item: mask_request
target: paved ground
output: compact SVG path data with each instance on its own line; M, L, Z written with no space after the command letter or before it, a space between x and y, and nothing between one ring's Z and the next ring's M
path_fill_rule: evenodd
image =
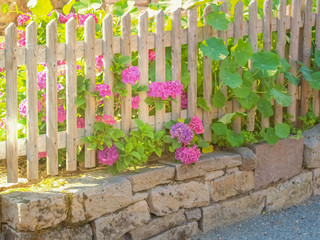
M192 239L197 240L320 240L320 197L314 197L298 206L287 209L282 211L263 214L234 225L219 228L206 234L197 236Z

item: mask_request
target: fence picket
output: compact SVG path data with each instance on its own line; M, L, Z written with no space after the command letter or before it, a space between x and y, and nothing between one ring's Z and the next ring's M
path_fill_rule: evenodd
M315 50L320 50L320 0L317 0L316 18L315 43ZM312 90L313 102L312 101L313 108L313 112L316 117L320 116L319 115L320 108L319 90L314 89Z
M90 79L90 83L89 92L95 92L95 84L96 86L95 79L95 20L91 15L85 22L85 32L84 36L85 40L85 79ZM86 94L85 126L85 136L87 137L92 135L94 131L93 126L95 119L96 106L95 97L88 94ZM88 144L85 144L85 168L91 168L96 166L95 150L88 150Z
M165 55L164 34L164 13L161 9L156 15L156 21L155 19L156 29L155 38L156 64L156 82L165 82ZM156 131L158 131L162 129L164 121L165 115L165 105L162 110L156 110L156 128L155 126Z
M236 4L234 12L234 44L237 44L238 39L242 39L243 37L243 3L244 2L240 1ZM241 131L241 117L236 117L236 118L233 122L233 129L236 134L239 134ZM241 107L239 102L238 102L235 97L232 101L232 110L233 112L237 112L241 111ZM239 71L240 75L242 75L242 69L240 66Z
M131 58L131 47L130 42L131 28L131 17L129 12L122 16L121 21L121 37L120 41L121 49L121 55L124 56L130 56ZM130 131L131 125L131 116L132 112L131 105L131 100L132 96L131 89L131 85L129 84L127 85L128 95L124 97L122 97L121 106L121 127L125 134L128 135Z
M176 9L172 14L172 21L171 42L172 46L171 50L172 58L172 80L181 82L181 11L180 9ZM181 118L181 96L178 96L176 99L177 102L172 102L172 119L175 120Z
M188 118L191 118L197 114L197 8L193 8L193 9L188 10L188 68L190 76L190 82L188 88Z
M210 111L209 112L205 111L203 111L203 119L204 131L203 136L205 141L211 141L212 137L211 128L212 118L212 114L213 108L211 104L212 90L212 59L207 56L203 56L203 96L205 100L208 104ZM205 39L212 37L213 31L212 27L209 25L205 25L203 34ZM212 7L213 6L209 5L204 9L204 20L210 12L212 12Z
M47 44L46 61L47 69L46 92L46 117L47 149L47 175L58 175L58 133L57 110L57 48L57 40L58 42L57 33L57 23L55 20L51 20L47 27L46 40Z
M102 45L104 66L103 73L104 80L103 78L104 85L105 84L109 85L111 90L113 89L113 85L114 79L113 73L109 70L112 65L113 55L113 21L112 16L113 15L109 14L103 19L102 25L103 39ZM108 114L112 116L114 116L114 94L112 93L110 97L110 99L104 99L104 103L103 110L104 114Z
M18 152L17 148L18 140L18 118L17 111L18 107L17 94L17 61L16 54L17 34L17 30L15 24L11 22L5 31L5 59L6 81L6 111L7 137L6 148L7 170L7 183L14 183L18 182Z
M36 61L37 57L37 24L33 21L28 24L26 31L26 60L27 82L26 86L27 96L27 108L28 112L27 117L27 178L31 180L38 178L38 133L38 106L37 102L38 100L37 77L37 65Z
M75 53L76 39L76 21L73 17L66 23L66 103L67 109L66 108L67 120L67 142L66 163L66 167L67 171L73 171L77 170L77 147L76 143L77 131L77 107L75 103L77 96L77 80L76 57Z
M138 53L139 55L138 66L140 70L140 83L138 84L144 85L148 85L148 60L149 62L148 55L148 50L149 52L148 45L148 12L146 11L139 16L138 35ZM148 118L149 114L148 110L148 106L144 101L147 96L147 92L143 92L139 94L140 101L139 108L140 110L139 117L142 121L147 122L148 122Z

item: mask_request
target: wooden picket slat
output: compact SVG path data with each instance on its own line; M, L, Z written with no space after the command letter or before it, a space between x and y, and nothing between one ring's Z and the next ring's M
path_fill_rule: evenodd
M66 97L67 131L67 142L66 163L66 167L67 171L73 171L77 170L77 147L76 143L77 125L77 107L76 103L77 93L77 76L75 48L76 44L76 20L72 17L66 24Z
M236 4L234 11L234 45L236 45L238 40L243 38L243 3L244 2L240 1ZM241 117L236 117L236 118L233 122L233 129L236 134L239 134L241 131ZM232 110L233 112L237 112L241 111L241 106L239 102L238 102L235 97L232 102ZM242 75L242 69L240 66L239 71L240 75Z
M155 62L156 68L156 82L165 82L165 55L164 34L164 13L161 9L156 15L155 23L156 27L155 40L156 64ZM162 129L163 127L164 120L165 116L165 105L162 110L156 110L156 125L155 130L158 131Z
M212 91L212 59L207 56L203 56L203 96L205 100L210 108L210 112L203 111L203 119L204 131L203 136L205 141L211 141L212 139L212 133L211 129L212 119L212 107L211 103ZM213 30L211 26L207 24L204 28L204 38L207 39L211 38L213 34ZM212 12L212 7L213 6L209 5L204 9L204 20L210 12Z
M218 31L218 37L224 40L224 41L228 46L228 42L227 31ZM226 105L223 107L218 109L218 118L220 119L226 112ZM228 5L225 1L220 7L220 11L223 12L228 13ZM227 98L228 92L228 88L226 85L221 88L223 89L220 89L225 97L226 100ZM222 81L220 77L219 78L219 83L220 85ZM221 65L221 60L220 63Z
M191 118L197 114L197 8L193 8L193 9L188 10L188 68L190 76L190 82L188 88L188 118Z
M320 50L320 0L317 0L317 9L316 22L315 41L315 50ZM313 103L312 101L313 108L313 112L316 117L318 117L319 116L320 106L319 90L312 89Z
M310 67L311 44L312 38L312 23L311 25L312 17L312 10L313 0L304 0L306 1L304 14L304 18L303 39L303 47L302 52L303 64L307 66L308 67ZM307 80L303 78L302 77L301 96L301 111L300 116L304 116L308 113L309 107L309 100L311 93L311 88Z
M292 12L290 27L291 25L290 36L290 51L289 55L290 57L289 62L291 66L291 72L295 77L298 72L298 66L297 59L298 61L299 39L299 27L301 20L300 12L301 4L301 0L293 0L292 3ZM288 90L292 98L292 102L291 104L287 109L288 114L292 116L291 120L292 120L294 124L296 124L297 118L297 113L296 109L297 105L296 97L297 91L297 87L293 84L289 82L288 85Z
M253 53L256 53L258 49L258 45L257 24L257 0L252 0L249 5L249 41L251 44L253 51ZM255 118L256 106L252 109L248 110L247 115L248 113L247 122L247 131L254 131L255 127ZM255 80L252 87L252 91L256 92L256 82ZM252 69L252 62L253 61L249 60L249 69Z
M140 70L140 79L139 84L144 85L148 85L148 65L149 61L148 56L149 49L148 48L148 13L149 12L145 11L139 16L138 35L138 53L139 55L138 66ZM147 92L143 92L139 94L140 102L139 107L140 111L139 116L140 119L145 122L148 122L148 118L149 114L148 110L148 106L144 101L147 96Z
M46 54L46 69L47 73L46 88L46 116L47 152L47 175L58 175L58 133L57 110L57 48L57 44L58 40L57 33L57 23L55 20L51 20L49 24L47 25L46 34L47 49Z
M90 79L90 83L89 92L95 92L95 84L96 86L95 79L95 20L91 15L85 22L84 31L85 31L84 35L85 47L85 79ZM88 94L85 95L86 100L85 121L85 136L87 137L93 135L94 131L93 126L95 119L96 106L95 97ZM95 150L88 150L88 142L85 146L85 168L91 168L96 166Z
M130 56L131 58L131 47L130 43L131 27L131 17L129 12L122 16L121 21L121 37L120 41L121 49L121 55L124 56ZM130 131L131 127L131 113L132 115L131 102L132 95L131 88L132 88L130 84L127 85L128 95L124 97L122 97L121 106L121 127L125 134L128 135Z
M103 20L102 24L103 42L102 41L104 67L103 72L103 83L109 85L111 90L113 89L114 83L114 77L112 71L110 71L110 67L112 66L113 54L113 22L112 15L108 14ZM114 116L114 94L112 93L110 97L110 99L104 99L104 103L103 110L104 114L108 114L109 115Z
M286 5L287 1L285 0L281 0L280 3L280 9L278 14L277 23L277 38L278 36L277 45L277 50L280 57L280 58L284 58L285 56L286 33L285 27L286 21ZM275 124L282 123L283 119L283 107L275 101L274 112L274 122ZM283 85L284 81L284 74L280 73L276 81L277 84Z
M18 182L18 152L17 148L18 142L18 118L17 111L18 107L17 90L17 64L16 53L17 33L17 29L14 23L12 23L5 29L5 59L6 81L6 119L7 137L6 148L7 170L7 183L14 183Z
M180 9L176 9L172 14L172 29L171 33L172 33L171 39L172 49L171 47L172 61L172 80L181 82L181 11ZM178 96L176 99L177 102L172 102L172 119L175 120L181 118L181 96Z
M36 61L37 57L37 24L33 21L28 24L26 31L26 62L27 82L26 86L27 96L27 108L28 112L27 117L27 178L31 180L38 178L38 167L39 163L38 156L38 105L37 73L37 65Z
M272 0L267 0L264 2L263 13L264 11L263 26L263 50L265 51L269 51L271 50L272 38L271 26L272 10ZM269 127L269 118L267 118L261 117L261 126L267 128ZM263 84L262 89L263 90L265 90L265 86Z

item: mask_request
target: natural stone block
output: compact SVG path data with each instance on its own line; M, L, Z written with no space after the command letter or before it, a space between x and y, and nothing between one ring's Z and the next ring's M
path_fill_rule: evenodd
M250 149L246 147L241 147L237 148L230 148L230 151L240 154L242 158L242 165L240 166L240 170L245 171L251 171L255 169L256 165L256 156L251 149Z
M32 240L34 232L20 232L15 230L7 225L3 225L5 226L2 226L3 236L3 238L0 237L0 240ZM1 233L0 235L1 237Z
M192 209L188 209L185 211L185 215L188 221L196 221L200 220L202 216L200 208L194 208Z
M147 239L156 235L160 233L168 230L172 228L180 225L184 223L186 219L184 214L184 210L182 209L177 212L172 213L168 215L161 217L156 217L152 219L151 220L148 224L141 226L132 230L130 235L131 235L132 240L142 240Z
M163 233L159 235L149 239L150 240L175 240L179 239L183 240L195 235L199 232L198 223L196 222L190 222L190 223L180 226L174 228Z
M200 222L200 228L205 232L216 228L222 226L228 225L254 216L260 214L264 207L265 199L265 195L258 192L248 196L246 196L238 199L225 201L225 202L215 204L211 206L203 207L202 210L202 218Z
M234 174L239 172L239 168L238 167L234 167L232 168L226 169L226 173L227 175Z
M304 132L303 131L304 141L304 166L308 168L319 168L320 166L320 124L319 124L314 127Z
M234 174L224 176L212 182L212 197L213 201L219 201L227 199L229 197L234 196L240 194L246 193L250 190L254 188L254 173L251 171L241 171L243 172L238 172Z
M70 199L71 205L70 222L73 223L88 221L95 219L105 214L110 213L129 205L133 202L131 184L126 178L120 177L112 177L97 173L92 175L87 176L70 180L70 186L64 190L71 195Z
M252 148L256 155L257 161L255 172L255 189L260 189L260 188L268 185L273 182L276 182L281 179L288 179L300 173L301 171L303 156L303 137L298 140L294 139L283 139L274 145L270 145L266 143L262 144L253 145Z
M199 160L195 163L191 165L186 165L175 163L166 163L170 165L175 166L176 170L176 180L183 180L197 177L206 175L209 172L230 168L238 166L242 164L242 160L240 155L235 153L227 152L213 152L213 153L202 155Z
M50 192L43 193L21 192L16 191L9 193L0 195L2 202L2 222L7 223L11 227L20 231L33 231L49 227L55 226L66 219L67 215L66 202L66 196L62 194L58 193L48 193Z
M313 195L320 195L320 168L316 168L318 169L315 169L312 171L313 175Z
M173 167L157 164L159 165L152 165L147 167L139 172L138 174L136 173L130 175L124 176L131 182L132 188L132 190L135 192L146 190L155 187L155 186L168 183L173 180L175 174L175 170Z
M274 186L267 189L266 206L266 210L269 211L278 210L290 207L298 204L310 198L312 191L312 172L305 172L287 181Z
M216 179L224 175L225 172L222 170L218 170L216 171L210 172L206 174L204 179L206 180L204 181L208 181Z
M144 200L146 200L148 196L149 193L147 192L138 192L137 194L136 192L133 196L133 200L132 201L133 203L138 202Z
M163 216L176 211L180 208L191 208L208 205L210 201L208 185L205 183L194 181L184 183L166 186L157 187L151 190L148 197L148 202L150 209L150 211L158 216Z
M121 237L121 236L139 226L146 224L150 221L150 215L148 207L146 201L142 201L129 206L125 209L115 213L94 220L94 227L93 225L94 230L97 240L102 240L117 239Z

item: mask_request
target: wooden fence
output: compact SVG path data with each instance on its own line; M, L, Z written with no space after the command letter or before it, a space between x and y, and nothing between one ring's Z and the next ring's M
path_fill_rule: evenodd
M7 27L5 36L6 48L0 51L0 67L6 68L7 122L7 141L0 143L0 159L7 159L7 182L18 182L18 157L27 155L27 175L29 179L38 179L38 152L47 151L47 175L58 175L58 149L66 148L67 154L66 171L73 171L77 169L77 145L83 144L82 137L93 134L93 124L95 120L95 100L93 96L86 95L85 129L77 129L77 107L75 103L77 92L77 79L76 62L78 58L85 58L85 78L91 80L90 91L95 92L95 57L103 54L104 66L104 82L113 88L113 73L109 70L115 52L130 56L132 51L138 51L138 66L141 72L140 84L148 84L148 49L156 49L156 82L165 82L165 47L172 47L172 79L181 82L181 44L188 44L188 68L190 75L190 84L188 88L188 108L181 111L181 99L172 104L172 112L156 111L155 116L148 116L148 105L143 101L147 93L140 93L140 118L154 126L156 130L161 129L164 122L197 115L203 119L205 129L204 138L211 140L211 124L213 119L222 117L226 112L242 111L240 105L235 99L228 101L225 108L215 109L210 105L210 111L206 112L197 107L197 43L214 36L219 36L227 42L228 38L233 38L235 42L247 35L255 53L258 49L258 34L263 33L263 50L271 50L272 32L277 32L277 50L281 58L285 57L286 45L286 31L290 31L289 61L292 67L291 72L295 75L298 71L297 60L302 60L305 65L310 66L311 39L312 27L316 28L315 48L320 50L320 0L317 1L317 13L312 12L312 0L292 0L292 5L286 6L286 0L280 0L280 8L277 17L272 16L272 0L264 1L264 19L258 19L257 10L257 1L253 0L249 6L249 21L244 21L242 1L238 2L234 10L234 22L230 24L227 31L215 31L208 25L197 27L197 9L188 10L188 29L181 29L181 12L178 8L172 14L172 31L165 32L164 11L159 11L155 18L156 32L152 33L148 31L148 13L144 12L139 16L138 35L131 35L131 14L125 14L121 21L121 37L113 37L113 18L110 14L104 18L102 27L103 39L95 39L95 20L91 17L85 21L85 41L76 41L76 20L70 19L66 25L66 43L57 43L57 22L51 21L47 26L46 45L37 45L37 26L33 21L26 28L26 47L16 48L17 30L13 22ZM311 91L306 81L302 80L301 91L294 85L289 83L288 89L293 99L292 103L286 111L293 116L296 122L298 105L301 109L301 115L306 115L309 99L312 95L314 113L319 116L319 91ZM25 65L27 70L27 138L18 139L17 65ZM37 65L45 61L47 66L46 111L47 120L46 135L38 135L37 86ZM66 131L58 132L57 117L57 60L66 60L66 95L67 127ZM129 95L122 99L121 108L122 121L116 124L127 134L136 126L131 117L131 91L128 85ZM203 97L210 104L212 93L212 61L207 57L203 57ZM96 166L95 151L85 149L85 167L92 168ZM247 130L254 131L255 121L255 110L249 110L247 117ZM275 102L274 123L281 123L283 118L283 108ZM104 113L114 115L114 99L105 99ZM241 132L241 120L239 116L233 123L235 132ZM268 128L270 120L262 118L262 125ZM220 8L224 13L228 11L227 3L223 3ZM207 6L203 14L208 14L211 10L211 6ZM281 74L276 83L283 83L284 78ZM227 94L226 86L222 93Z

